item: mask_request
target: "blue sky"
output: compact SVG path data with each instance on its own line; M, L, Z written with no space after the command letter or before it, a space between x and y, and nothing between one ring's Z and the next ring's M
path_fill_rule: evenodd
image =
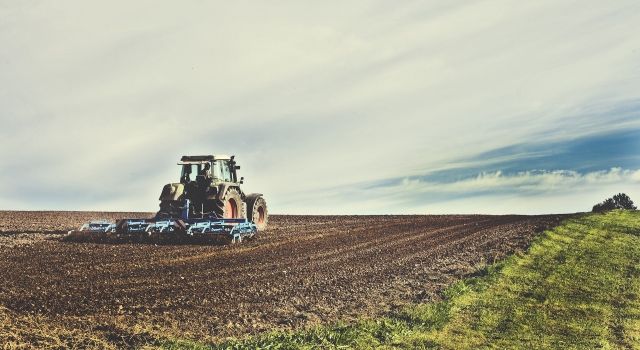
M640 13L640 4L633 1L548 1L524 2L488 0L432 2L406 1L401 4L382 1L320 2L211 2L187 1L176 4L149 1L125 2L68 1L61 5L43 1L0 2L0 162L0 209L131 210L155 211L161 186L178 178L177 159L184 154L236 154L249 192L264 192L273 213L537 213L582 211L620 191L640 201Z

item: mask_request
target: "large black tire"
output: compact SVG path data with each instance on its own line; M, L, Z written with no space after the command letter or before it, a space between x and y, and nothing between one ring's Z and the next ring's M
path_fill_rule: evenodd
M167 200L163 200L160 204L160 209L156 215L156 219L162 219L177 218L181 217L181 205L180 201Z
M226 218L245 218L243 207L244 204L242 200L240 192L235 188L229 188L222 201L216 201L214 207L214 211L219 217Z
M252 194L247 196L246 200L247 208L247 216L248 220L255 223L259 231L265 230L268 224L268 210L266 200L260 195Z

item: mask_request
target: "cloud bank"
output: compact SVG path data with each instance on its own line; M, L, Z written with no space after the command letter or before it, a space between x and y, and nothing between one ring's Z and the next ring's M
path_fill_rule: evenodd
M491 173L482 173L473 178L447 183L432 183L406 178L397 186L390 186L387 191L394 192L400 189L404 192L419 193L472 194L506 192L531 193L538 194L544 192L571 192L597 186L603 186L621 183L640 183L640 170L632 170L617 168L613 168L607 171L599 171L582 174L575 171L565 170L555 170L551 171L541 170L526 171L508 175L498 171Z
M368 1L307 3L213 2L188 1L177 3L68 1L60 4L42 1L0 3L0 151L0 209L34 209L156 210L158 193L164 183L178 180L176 161L182 154L237 154L248 191L265 192L274 213L335 213L455 211L486 201L476 212L488 212L499 190L466 199L453 196L433 202L405 201L390 209L383 200L344 195L336 204L323 201L321 195L337 188L350 188L433 175L434 169L444 169L438 182L459 181L471 176L541 170L549 174L559 169L584 175L617 167L634 172L633 152L624 151L629 162L610 155L593 164L587 151L576 163L556 157L554 148L527 147L535 143L557 145L595 135L619 135L624 131L640 129L640 49L640 5L633 1L539 1L528 3L492 0L433 3ZM589 203L602 200L599 186L583 189ZM583 210L583 201L564 202L564 211ZM616 143L614 137L599 146L584 146L593 151ZM534 212L525 205L513 205L522 212ZM520 162L516 170L502 166L506 163ZM545 163L525 164L535 158L549 160ZM423 185L435 179L420 178Z
M432 181L414 178L405 178L384 185L335 188L316 195L316 205L325 208L325 213L353 211L352 202L346 198L358 198L358 211L377 214L390 213L400 214L407 213L405 208L411 208L408 213L527 213L538 214L542 213L588 211L595 202L594 198L605 199L618 192L628 192L632 197L637 194L640 187L640 169L633 170L619 168L583 173L570 170L535 170L512 173L504 173L500 171L479 174L473 177L445 182ZM489 205L483 204L481 212L473 203L493 203Z

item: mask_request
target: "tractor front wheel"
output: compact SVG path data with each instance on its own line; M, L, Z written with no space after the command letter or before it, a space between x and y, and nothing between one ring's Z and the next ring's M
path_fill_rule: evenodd
M243 218L243 202L240 193L234 188L230 188L227 192L223 201L224 205L222 209L222 218Z

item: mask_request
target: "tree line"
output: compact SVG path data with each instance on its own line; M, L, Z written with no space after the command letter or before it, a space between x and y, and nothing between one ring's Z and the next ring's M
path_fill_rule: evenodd
M615 194L612 198L609 198L593 206L592 212L604 212L616 209L635 210L637 209L633 202L629 196L623 193Z

